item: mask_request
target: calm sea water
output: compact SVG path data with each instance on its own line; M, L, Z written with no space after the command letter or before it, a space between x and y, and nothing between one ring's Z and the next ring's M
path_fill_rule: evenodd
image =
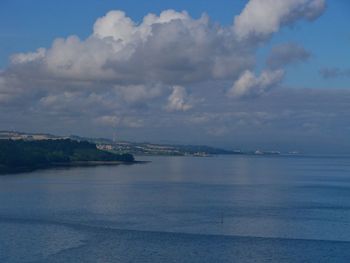
M24 174L0 176L0 262L350 262L350 159L345 157L220 156L216 157L138 157L153 162L145 164L45 170Z

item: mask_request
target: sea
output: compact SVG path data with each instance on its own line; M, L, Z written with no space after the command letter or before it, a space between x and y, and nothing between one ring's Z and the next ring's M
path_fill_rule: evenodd
M136 159L150 162L128 165L64 168L41 170L35 172L0 176L0 262L199 262L350 262L350 156L268 156L228 155L208 157L150 157L140 156Z

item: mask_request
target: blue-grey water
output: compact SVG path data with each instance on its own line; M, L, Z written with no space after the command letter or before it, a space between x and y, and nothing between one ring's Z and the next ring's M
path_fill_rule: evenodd
M0 262L350 262L350 159L346 157L223 156L213 157L138 157L153 162L145 164L44 170L23 174L0 176Z

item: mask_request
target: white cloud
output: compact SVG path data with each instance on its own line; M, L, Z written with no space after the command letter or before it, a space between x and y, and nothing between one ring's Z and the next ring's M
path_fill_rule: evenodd
M229 97L237 98L246 97L252 97L260 95L272 88L280 83L282 79L284 74L284 70L276 70L274 71L263 71L260 76L256 76L250 71L245 71L235 83L229 91L228 94Z
M116 10L108 12L105 16L98 19L95 23L93 29L93 35L99 38L103 38L110 37L117 42L126 43L130 42L132 37L135 32L135 23L128 17L127 17L123 11Z
M178 85L182 86L220 80L234 82L246 71L253 71L255 66L255 56L257 45L262 40L255 40L247 37L251 35L262 35L266 37L275 32L283 25L301 18L311 19L319 15L324 8L324 0L264 0L250 0L240 15L236 17L233 26L224 26L212 22L206 14L196 18L191 17L186 11L180 12L172 10L165 10L158 15L152 14L147 14L140 23L136 23L122 11L115 10L96 20L91 36L83 40L76 36L71 36L54 40L50 49L39 48L36 52L20 53L12 56L11 65L0 75L10 75L20 79L25 90L42 90L59 89L63 91L81 89L90 89L94 92L103 86L107 89L116 89L116 96L131 104L153 99L165 93L169 86Z
M97 37L102 39L111 37L114 41L118 42L123 45L125 45L138 40L145 42L152 33L152 26L156 24L163 24L168 23L174 20L190 20L188 13L184 11L182 12L177 12L173 10L164 10L158 17L154 14L149 14L145 16L142 23L139 26L122 11L118 10L114 10L109 12L104 16L100 18L95 22L93 30L93 35Z
M146 15L141 23L137 24L128 17L121 11L112 11L96 21L92 35L84 41L73 35L65 39L56 39L49 49L40 49L36 52L15 54L12 59L11 70L16 73L29 75L38 79L60 79L86 81L111 81L115 84L122 85L140 85L146 82L170 84L170 85L214 79L233 79L239 75L241 71L254 66L254 53L243 45L238 45L229 27L223 27L210 21L209 17L204 15L197 19L192 18L185 12L177 12L173 10L165 10L159 16L152 14Z
M184 87L180 86L174 86L171 94L168 98L168 103L166 107L167 110L170 111L186 111L192 108L192 106L188 101L188 96L186 91Z
M271 34L276 32L284 25L293 23L298 20L301 19L313 20L323 13L325 9L325 0L250 0L245 7L242 13L234 18L234 30L240 40L251 37L256 38L263 38L267 37Z
M46 49L42 48L40 48L35 52L23 53L19 53L12 56L11 57L11 63L15 64L19 64L28 63L39 60L44 58L46 54Z

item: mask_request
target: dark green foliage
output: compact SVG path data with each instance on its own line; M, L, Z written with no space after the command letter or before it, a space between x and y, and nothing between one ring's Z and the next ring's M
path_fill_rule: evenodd
M135 160L131 154L115 154L97 149L95 144L83 141L75 141L68 139L63 139L61 140L48 140L34 141L12 140L0 140L0 173L9 171L12 169L19 170L24 169L34 169L42 167L45 167L56 164L62 164L74 162L103 161L118 161L131 162Z

